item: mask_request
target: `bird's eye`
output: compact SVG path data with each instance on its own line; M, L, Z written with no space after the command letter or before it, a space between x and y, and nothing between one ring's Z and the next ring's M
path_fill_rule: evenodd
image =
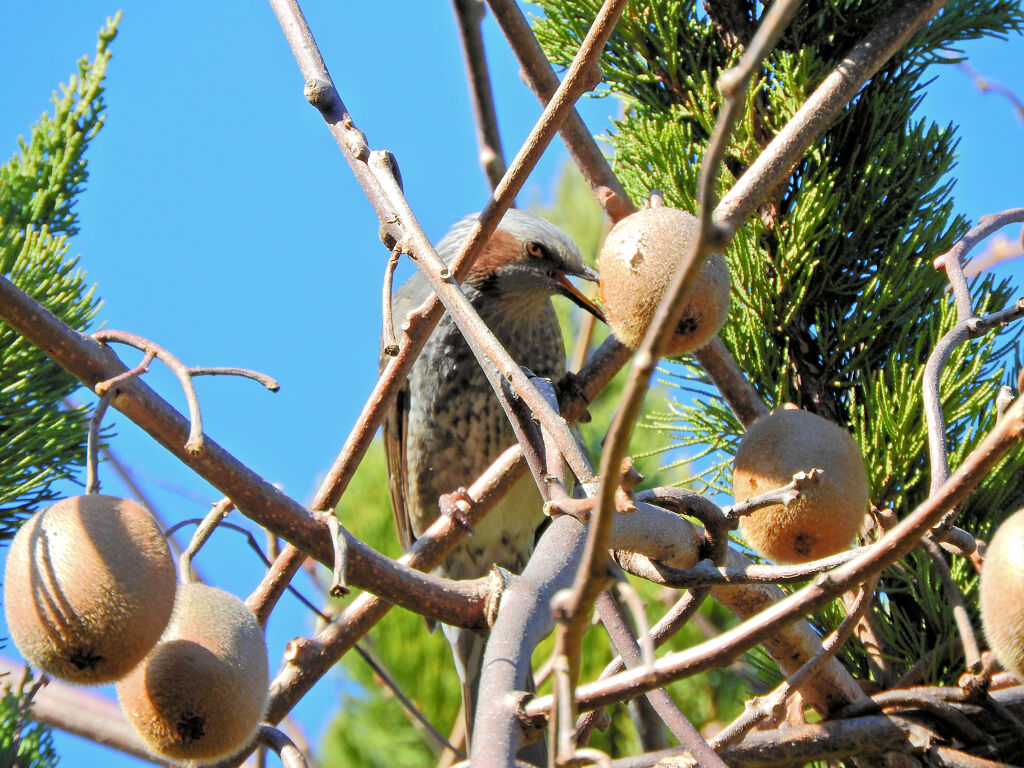
M527 241L524 246L527 254L535 258L543 258L547 255L544 246L535 241Z

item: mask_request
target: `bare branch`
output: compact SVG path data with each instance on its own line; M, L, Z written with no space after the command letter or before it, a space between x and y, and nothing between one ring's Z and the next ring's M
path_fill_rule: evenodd
M98 695L85 688L50 680L33 698L30 716L34 720L158 765L176 766L180 763L166 761L153 755L147 750L124 717L116 703ZM10 659L0 657L0 674L20 675L24 673L26 667Z
M949 0L933 0L923 3L918 0L907 0L896 12L880 20L871 33L849 51L840 64L827 76L745 172L716 208L715 219L717 226L727 231L735 231L747 217L782 179L787 176L811 143L821 134L864 84L912 35L928 23Z
M577 112L573 110L567 117L559 132L570 154L607 215L614 222L633 212L635 208L621 184L612 172L610 166ZM514 0L488 0L488 4L520 64L524 78L543 105L551 101L559 85L558 79L553 71L522 12Z
M179 557L178 567L179 579L182 583L188 583L192 581L191 566L191 561L213 533L216 528L235 507L229 498L225 498L215 504L195 530L189 544Z
M631 366L631 373L605 442L600 467L596 509L589 528L587 551L573 584L573 599L568 611L567 642L574 650L581 646L587 608L600 590L600 571L604 567L615 507L615 470L621 465L648 386L656 364L686 309L686 300L693 287L691 277L706 254L726 245L711 225L713 192L727 137L739 116L745 96L746 86L756 67L774 44L797 5L796 0L783 0L772 5L765 14L750 46L736 67L719 76L720 87L727 98L705 157L700 182L697 234L693 243L678 265Z
M309 768L304 756L292 740L281 731L269 725L261 724L256 736L257 742L268 747L277 754L281 761L283 768Z
M138 378L120 383L112 404L152 436L183 463L220 490L245 516L295 545L309 555L330 566L335 556L326 524L260 476L207 436L202 453L196 454L183 447L190 428L189 421ZM482 620L481 587L472 583L451 582L440 590L442 583L435 577L408 569L346 534L350 555L349 580L353 585L376 592L393 604L406 605L414 611L439 611L435 618L458 622L460 617L471 624ZM14 329L90 388L127 370L109 347L73 330L0 275L0 316Z
M495 189L506 172L505 163L481 29L485 11L483 0L453 0L454 8L464 55L471 101L477 133L480 163L491 189Z
M659 659L655 674L640 675L634 672L626 672L608 680L585 685L577 689L580 705L586 708L604 706L625 696L634 695L685 675L697 673L764 640L785 624L824 605L836 595L855 586L906 554L917 545L921 538L942 516L945 510L962 502L1000 459L1024 437L1024 398L1018 397L1005 416L971 453L946 483L877 542L855 558L759 614L756 618L724 633L714 641ZM529 717L541 715L549 704L546 697L538 697L525 708Z

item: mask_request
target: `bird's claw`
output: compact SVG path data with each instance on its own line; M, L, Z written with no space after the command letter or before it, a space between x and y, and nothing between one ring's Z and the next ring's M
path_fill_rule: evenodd
M442 495L439 500L440 512L449 518L457 525L472 534L472 529L470 513L475 502L465 487L460 487L454 491Z
M566 399L579 399L587 405L590 405L590 400L586 395L577 375L572 372L566 372L561 379L557 382L556 389L559 402L564 403ZM577 421L581 423L589 423L591 420L591 416L588 410L584 409Z

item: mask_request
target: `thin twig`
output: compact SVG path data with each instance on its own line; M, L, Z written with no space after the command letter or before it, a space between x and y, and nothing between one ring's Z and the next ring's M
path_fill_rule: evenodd
M921 538L942 516L946 510L962 502L1003 456L1024 437L1024 398L1018 397L1005 416L971 453L936 493L930 496L873 545L865 549L859 556L760 613L756 618L724 633L714 641L658 659L654 675L625 672L607 680L582 686L576 690L580 705L588 709L606 705L621 698L635 695L685 675L695 674L739 653L776 632L779 627L824 605L836 595L846 591L887 567L916 547ZM541 695L524 708L530 717L542 715L551 703Z
M386 266L383 287L383 301L382 352L389 357L395 357L399 351L399 346L394 331L394 320L392 307L393 277L400 258L401 252L400 246L396 245L392 250Z
M333 598L339 598L347 595L350 591L346 581L346 575L348 567L348 546L337 516L332 512L325 512L324 517L330 530L334 548L334 557L332 569L332 579L328 591Z
M280 385L274 378L255 370L244 368L224 366L209 367L205 366L188 367L188 373L191 377L202 376L212 376L225 375L251 379L257 382L272 393L280 390Z
M1001 95L1007 99L1015 109L1018 119L1024 122L1024 102L1016 95L1012 89L1000 82L991 80L980 73L964 61L958 61L956 67L973 80L975 85L981 93L993 92Z
M447 738L431 723L417 706L402 690L399 684L381 662L377 660L371 652L360 643L355 643L354 649L386 686L399 702L405 711L425 730L441 749L447 750L460 759L464 757L464 753Z
M930 493L934 494L949 475L945 417L943 413L939 387L942 372L950 356L955 348L969 339L976 338L992 328L1000 326L1024 316L1024 299L1020 299L1013 306L980 318L970 316L960 320L941 338L928 357L922 378L922 399L927 428L931 474L930 483ZM943 522L948 526L953 522L951 518Z
M621 572L614 571L615 581L612 589L618 596L617 607L620 601L628 609L636 630L634 640L640 652L639 658L641 663L649 667L653 666L655 659L655 646L652 638L644 604L639 594Z
M672 733L690 752L700 765L725 768L725 765L679 708L665 689L659 688L646 694L652 706ZM620 609L609 593L605 592L598 596L597 606L602 622L608 631L619 654L626 662L627 667L651 666L653 662L643 658L636 638L630 630ZM639 636L645 645L651 646L649 653L653 656L653 641L645 628L640 628ZM649 651L644 651L643 656L647 655Z
M86 475L85 490L87 494L94 494L99 492L100 486L98 475L98 455L100 440L100 431L103 418L114 394L111 390L104 393L100 398L91 416L87 436Z
M281 761L283 768L309 768L304 756L291 739L278 729L266 724L260 724L256 738L258 742L268 747L277 754Z
M100 445L100 430L103 418L112 398L116 392L119 384L137 377L146 372L155 355L152 351L147 351L141 363L134 368L95 385L94 390L100 397L90 421L87 437L86 481L85 488L87 494L98 493L100 488L100 482L98 476L98 453Z
M209 538L217 527L231 511L235 507L230 499L224 498L216 503L196 529L188 545L179 557L179 580L183 583L188 583L192 581L190 564L192 560Z
M595 512L590 525L586 554L574 582L572 603L568 607L567 645L576 656L580 652L586 608L597 595L615 508L615 470L623 461L642 402L656 365L685 310L687 298L693 287L691 277L702 258L713 250L723 249L727 243L712 224L713 196L726 141L742 109L747 85L755 69L777 40L798 4L795 0L784 0L773 4L764 15L751 44L736 67L723 73L719 78L720 87L726 99L703 162L699 189L697 233L694 242L679 264L632 364L630 375L604 445L599 475L600 481Z
M824 474L824 470L817 468L813 468L808 472L798 472L794 474L791 482L784 487L763 493L723 509L723 513L727 519L733 521L768 506L779 505L790 507L800 499L804 490L818 486Z
M744 713L714 737L711 743L716 752L741 740L762 720L769 716L778 716L780 710L784 710L786 700L806 682L824 662L835 655L852 633L871 605L876 581L874 579L862 587L855 603L838 627L822 642L821 649L767 696L756 697L746 702Z
M189 453L198 454L203 450L203 435L201 415L198 400L187 368L180 360L164 348L144 338L127 332L110 330L102 330L93 334L93 339L107 345L112 342L121 343L134 347L154 356L170 368L178 378L184 391L189 410L190 429L188 438L185 443L185 448Z
M963 595L952 575L949 565L939 546L934 542L926 538L921 541L921 546L930 557L942 581L947 600L951 607L965 657L965 665L968 673L975 673L981 667L981 654L974 631L971 625Z
M497 398L509 421L517 441L521 448L528 467L542 498L546 502L551 499L552 484L548 482L549 475L561 485L561 479L553 476L548 468L546 444L537 425L533 421L527 404L515 394L507 380L499 376L496 380L498 384ZM565 495L564 486L561 495Z
M124 372L107 380L97 383L93 389L96 394L102 396L115 391L118 385L124 382L134 378L148 371L148 367L156 355L152 350L147 350L144 355L143 360L134 368Z
M505 173L506 169L481 28L485 12L483 0L452 0L454 8L466 67L471 103L475 121L480 163L492 191L496 188Z

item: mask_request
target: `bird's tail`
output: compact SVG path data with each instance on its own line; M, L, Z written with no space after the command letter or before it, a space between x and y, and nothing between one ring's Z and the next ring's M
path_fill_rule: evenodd
M457 671L462 684L463 708L468 743L476 711L477 693L482 668L486 638L480 634L471 630L446 625L442 625L442 630L451 645Z
M478 688L483 666L486 637L474 631L442 624L442 629L452 648L456 666L462 685L464 724L466 731L466 751L469 755L471 733L476 713L478 697ZM543 739L520 749L517 757L524 762L539 766L546 766L547 752ZM532 690L532 675L527 677Z

